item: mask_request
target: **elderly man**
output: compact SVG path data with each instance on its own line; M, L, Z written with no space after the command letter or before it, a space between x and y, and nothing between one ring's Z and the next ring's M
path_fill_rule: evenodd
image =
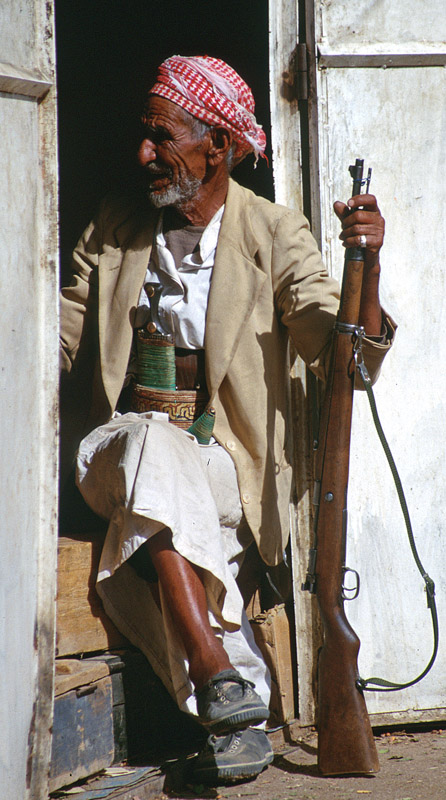
M194 766L197 781L239 780L257 775L274 757L264 727L269 714L269 676L248 625L236 579L247 547L254 539L266 564L279 563L288 538L288 506L291 486L290 431L286 397L287 335L291 337L301 357L321 379L326 375L332 330L338 303L338 286L326 273L304 216L254 195L230 179L231 168L251 152L262 157L266 139L254 116L254 102L249 88L227 64L211 57L172 57L162 64L149 95L143 118L145 134L137 154L146 182L146 194L106 200L74 252L72 283L62 293L62 364L69 374L69 428L72 448L80 444L77 460L79 488L94 511L109 521L98 577L98 589L108 613L125 635L145 653L182 710L195 714L211 735ZM365 272L360 321L366 329L365 354L370 372L375 376L392 339L392 325L381 310L378 296L379 254L385 226L374 197L365 195L334 206L343 226L342 238L346 246L365 245ZM176 374L171 408L186 407L187 416L196 417L198 394L216 417L210 444L200 444L192 433L178 426L167 401L161 413L156 389L146 393L143 413L124 400L133 382L134 342L141 329L166 347L174 341ZM128 560L138 550L150 555L150 567L145 575L133 569Z

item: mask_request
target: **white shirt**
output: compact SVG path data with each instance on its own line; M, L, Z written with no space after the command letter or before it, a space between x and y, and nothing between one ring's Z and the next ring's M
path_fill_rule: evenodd
M172 253L167 246L163 231L163 212L161 212L154 236L155 242L142 289L140 294L135 320L135 327L142 327L151 319L161 333L174 333L176 347L199 349L204 348L205 322L212 272L220 227L224 209L224 204L215 214L203 232L196 252L186 255L177 270Z

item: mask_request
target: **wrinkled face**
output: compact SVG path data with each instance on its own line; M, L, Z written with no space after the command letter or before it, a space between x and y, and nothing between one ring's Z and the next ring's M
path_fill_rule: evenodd
M194 133L192 117L177 105L166 99L156 96L149 97L144 117L144 137L138 150L138 160L146 176L149 198L156 207L171 205L179 207L185 202L192 200L197 193L206 174L208 137L200 138Z

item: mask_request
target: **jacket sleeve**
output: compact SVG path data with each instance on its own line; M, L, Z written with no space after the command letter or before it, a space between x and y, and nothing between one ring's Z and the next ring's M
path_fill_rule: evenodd
M61 370L67 372L71 371L76 360L82 342L88 349L94 345L94 332L97 327L98 264L101 247L101 225L100 216L86 228L73 253L71 267L72 275L70 284L61 290L61 309L60 354Z
M329 276L322 261L320 253L304 216L291 211L281 217L275 229L272 252L272 267L276 304L281 321L286 327L299 355L316 375L323 380L327 378L329 364L332 333L339 304L340 291L338 282ZM383 311L383 316L387 332L383 342L378 342L365 338L364 343L364 356L372 381L376 381L384 357L391 346L396 325Z

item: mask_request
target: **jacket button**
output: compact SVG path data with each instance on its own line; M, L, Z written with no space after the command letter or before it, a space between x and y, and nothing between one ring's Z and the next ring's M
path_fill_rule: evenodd
M236 443L232 440L228 440L226 443L227 448L232 451L234 451L236 448Z
M242 502L246 504L250 502L251 498L250 494L248 493L244 493L242 496Z
M149 322L147 325L147 331L150 333L155 333L157 329L157 328L156 324L153 322Z
M153 286L152 285L148 285L146 288L146 292L148 297L150 298L154 296L155 292L155 290Z

